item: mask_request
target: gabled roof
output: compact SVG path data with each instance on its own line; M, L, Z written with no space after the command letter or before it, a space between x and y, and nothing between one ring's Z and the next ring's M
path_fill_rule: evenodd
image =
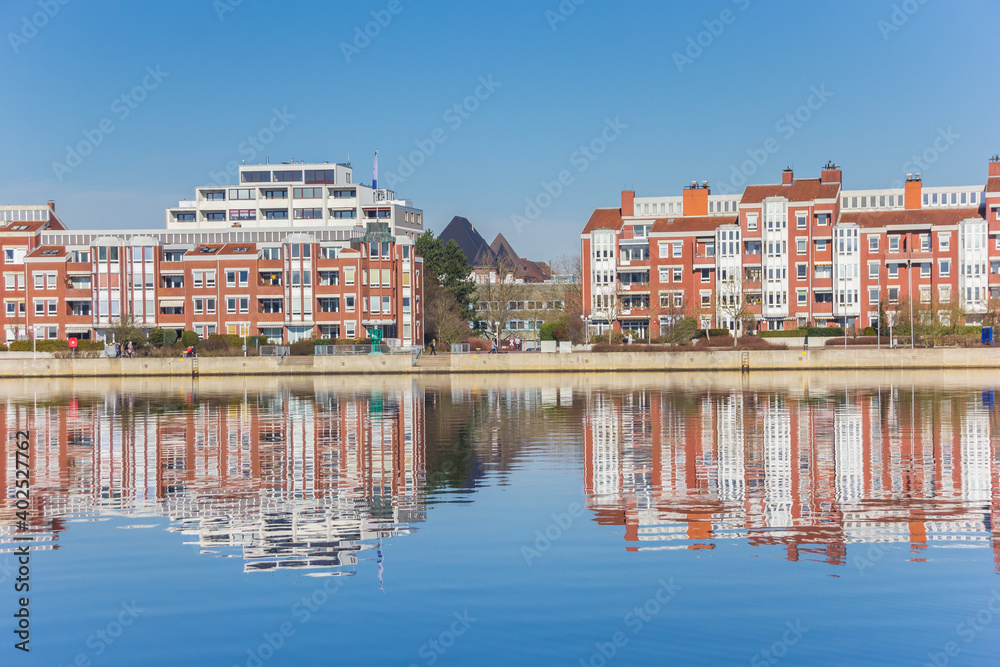
M620 208L597 208L594 212L583 230L583 234L587 234L597 229L610 229L617 230L621 228L623 223Z
M962 221L971 218L984 219L978 208L949 208L947 209L926 209L865 212L842 212L839 222L856 223L861 227L870 228L940 225L944 226L957 224Z
M775 184L771 185L747 185L740 204L751 204L760 203L767 197L783 197L793 202L802 201L809 201L817 199L834 199L839 195L840 183L821 183L819 179L797 179L790 185Z
M726 216L693 216L656 219L651 230L652 234L660 233L683 232L713 232L720 226L730 224L738 224L739 220L738 215L728 215Z
M64 246L39 246L26 255L26 258L39 258L45 260L62 260L68 255L69 251Z
M451 240L455 240L470 266L474 266L492 258L488 256L480 257L484 247L489 253L489 246L481 235L477 232L472 224L467 218L455 215L438 237L443 246Z

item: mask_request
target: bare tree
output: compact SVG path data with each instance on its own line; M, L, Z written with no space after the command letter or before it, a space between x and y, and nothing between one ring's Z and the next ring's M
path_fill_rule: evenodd
M661 293L660 300L660 306L658 312L661 324L660 329L660 337L664 343L671 345L685 344L691 340L698 328L698 323L696 319L690 316L688 300L682 292L668 293Z
M509 322L522 310L518 307L518 298L523 291L515 280L513 264L507 258L501 258L490 269L488 279L477 284L475 308L477 319L485 323L485 328L490 338L498 341L508 329Z
M733 346L736 347L739 334L751 330L755 321L755 315L749 306L747 291L743 287L742 283L737 276L731 276L719 282L716 298L716 304L720 317L724 321L733 321Z

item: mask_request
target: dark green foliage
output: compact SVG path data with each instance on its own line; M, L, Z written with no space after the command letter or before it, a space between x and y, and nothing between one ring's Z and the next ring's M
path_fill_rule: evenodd
M170 329L166 329L163 333L163 345L167 347L173 346L178 340L178 336L176 330Z
M311 340L302 340L304 341L299 341L290 345L290 354L300 356L313 355L315 352L315 346Z
M182 333L180 340L182 344L185 348L197 345L199 341L198 335L194 331L186 330Z

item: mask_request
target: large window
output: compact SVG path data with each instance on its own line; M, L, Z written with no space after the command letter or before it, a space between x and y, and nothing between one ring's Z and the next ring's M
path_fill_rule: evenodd
M241 173L241 182L245 183L258 182L269 182L271 179L271 171L245 171Z
M302 170L286 170L284 171L277 171L273 172L273 182L287 182L302 181Z
M306 187L304 188L293 188L293 196L296 198L323 198L323 187Z
M305 170L305 182L310 183L336 183L335 177L336 171L333 169L329 169L325 170Z
M323 219L322 208L296 208L294 211L294 219Z

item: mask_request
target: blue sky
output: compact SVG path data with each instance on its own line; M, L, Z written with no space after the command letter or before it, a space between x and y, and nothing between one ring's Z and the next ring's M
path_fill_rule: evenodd
M488 240L502 231L522 255L544 260L578 251L578 235L594 207L617 206L621 189L636 189L638 196L675 195L691 180L708 180L717 193L753 154L762 164L748 182L776 182L787 164L800 176L815 176L827 159L841 163L847 188L889 187L910 171L921 171L927 186L984 183L988 157L999 151L996 27L1000 22L1000 3L872 0L818 3L717 0L698 3L558 0L477 3L410 0L275 3L258 0L177 0L169 3L66 0L6 0L0 7L0 70L7 94L0 110L0 203L55 203L71 228L163 228L165 207L191 197L195 186L208 184L234 160L353 161L356 180L370 180L372 155L379 148L380 181L425 210L425 224L438 233L454 214L469 217ZM82 143L89 154L76 159L66 150ZM923 165L907 164L912 155L934 157ZM770 138L773 153L760 152Z

